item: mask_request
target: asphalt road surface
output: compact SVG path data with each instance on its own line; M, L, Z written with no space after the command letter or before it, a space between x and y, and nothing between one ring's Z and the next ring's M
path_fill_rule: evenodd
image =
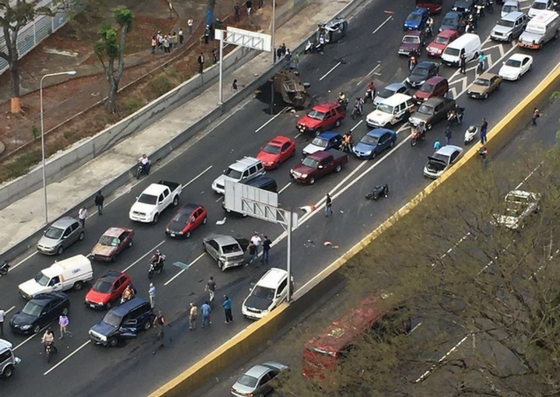
M166 346L154 353L154 336L151 331L114 349L96 347L89 343L87 332L105 314L85 308L82 302L87 290L71 293L70 329L74 336L58 343L60 353L47 365L38 336L29 338L8 334L23 361L13 379L3 384L3 393L14 397L40 394L45 397L58 396L121 396L124 389L128 395L145 395L175 376L249 324L241 315L241 304L251 286L268 269L252 266L229 270L223 273L217 269L216 263L203 253L201 240L206 234L217 233L249 238L255 230L266 234L275 241L270 256L270 266L285 268L286 246L281 227L258 220L228 216L225 225L215 225L226 216L221 207L221 198L212 192L211 183L229 164L246 155L255 155L268 140L280 134L296 137L298 154L311 137L297 135L294 124L302 113L283 112L272 117L268 113L268 104L255 99L244 103L224 122L203 134L192 147L106 206L103 216L87 219L86 240L65 251L63 259L80 253L87 254L104 231L111 226L132 226L136 231L135 245L120 256L117 264L94 263L95 277L100 277L108 268L126 269L140 295L146 297L149 282L147 278L148 258L156 247L167 255L165 271L153 278L157 288L157 307L163 310L168 322ZM429 133L427 142L412 148L408 143L409 128L397 124L398 134L397 147L374 161L361 161L353 157L342 172L319 180L313 187L290 183L289 169L300 160L296 157L269 174L279 182L281 207L296 210L303 205L318 204L319 210L301 219L293 235L293 271L296 287L302 285L368 233L429 183L421 174L434 139L443 139L443 125L438 125ZM401 24L413 6L382 0L370 4L350 22L348 37L341 43L327 47L324 55L316 54L303 56L300 64L302 80L310 82L315 101L335 100L339 91L345 91L350 99L364 94L366 83L373 78L379 89L389 83L403 81L407 75L407 58L397 56L397 48L403 34ZM174 210L166 211L157 225L138 225L128 219L128 211L136 196L150 183L161 179L180 182L185 186L181 203L193 202L205 205L209 213L208 224L195 231L189 240L182 241L166 238L164 229ZM531 53L537 58L533 70L518 82L505 84L486 101L470 101L461 96L458 102L467 110L462 128L455 127L452 143L460 144L465 127L487 117L491 127L536 86L559 61L558 42L551 42L542 51ZM221 308L216 307L212 329L188 332L187 307L191 301L199 305L206 299L203 287L211 274L218 284L218 297L227 294L232 298L234 323L224 325ZM11 314L23 306L16 286L51 264L54 258L36 254L26 259L0 280L0 302ZM361 198L375 185L386 182L392 187L390 199L373 203ZM485 46L493 62L501 64L501 57L518 50L507 44L496 46L488 41ZM357 139L368 130L364 123L347 117L339 129L341 133L352 128ZM453 83L461 76L453 69L441 66L441 74L450 79L458 95L464 91L463 82ZM325 219L320 206L327 191L334 197L334 216ZM498 14L486 18L480 24L481 37L486 38ZM324 248L324 241L330 241L340 249ZM173 266L174 261L187 264L188 270ZM475 73L471 70L466 77L471 82Z

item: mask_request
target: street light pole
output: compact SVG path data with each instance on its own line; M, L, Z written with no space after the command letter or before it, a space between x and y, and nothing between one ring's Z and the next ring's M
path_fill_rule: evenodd
M274 66L276 53L275 44L275 22L276 4L276 0L272 0L272 16L271 33L271 37L272 57L272 63Z
M43 81L45 78L50 77L62 75L75 75L77 71L68 71L66 72L51 73L43 76L40 81L40 113L41 135L42 164L43 193L44 197L44 205L45 225L49 224L48 223L48 217L47 194L46 174L45 157L45 149L44 128L43 105L43 92L42 94Z

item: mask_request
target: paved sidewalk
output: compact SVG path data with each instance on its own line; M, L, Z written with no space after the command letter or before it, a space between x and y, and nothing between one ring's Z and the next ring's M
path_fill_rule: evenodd
M48 201L49 219L54 220L82 202L111 181L128 170L143 153L151 153L160 147L162 142L171 140L210 112L209 104L218 104L218 84L215 84L198 97L178 108L151 126L117 145L102 155L75 171L62 181L48 185ZM44 226L43 193L42 188L0 211L0 223L10 226L0 229L0 253L5 251L17 243L30 236ZM348 0L331 1L327 0L311 0L307 6L276 31L276 42L285 42L288 48L294 48L316 28L317 24L327 20L352 1ZM236 78L240 84L247 84L267 70L271 65L271 53L262 53L239 69L224 74L224 101L234 94L230 89L231 83ZM119 190L130 188L126 186Z

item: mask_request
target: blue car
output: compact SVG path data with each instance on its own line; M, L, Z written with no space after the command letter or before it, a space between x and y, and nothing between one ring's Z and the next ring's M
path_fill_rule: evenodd
M413 10L408 16L405 21L403 25L403 30L407 31L408 30L423 30L429 17L429 12L426 8L422 8L418 7Z
M439 31L440 32L441 32L446 29L455 30L455 31L459 31L460 23L461 17L462 19L461 13L455 11L451 11L446 14L445 15L440 26Z
M307 156L308 155L321 151L332 149L339 149L343 139L342 135L335 132L322 132L315 137L311 143L306 146L303 150L303 154Z
M353 152L357 157L365 159L374 159L379 154L385 150L394 147L397 139L397 135L394 131L389 129L380 128L369 131L354 147Z

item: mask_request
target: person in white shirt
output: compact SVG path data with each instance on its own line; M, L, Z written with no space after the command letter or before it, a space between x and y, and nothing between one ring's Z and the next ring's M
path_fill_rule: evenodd
M3 337L4 335L3 325L5 318L5 316L6 314L4 310L0 308L0 333Z
M79 209L78 213L78 217L82 225L82 228L85 228L85 221L87 217L87 214L88 212L86 207L83 207Z
M144 173L147 175L149 175L150 169L150 161L146 154L144 154L138 159L138 163L142 165L142 173Z
M251 263L258 258L259 252L259 247L261 246L262 240L258 233L256 231L253 236L250 240L250 247L249 249L251 256L249 263Z

